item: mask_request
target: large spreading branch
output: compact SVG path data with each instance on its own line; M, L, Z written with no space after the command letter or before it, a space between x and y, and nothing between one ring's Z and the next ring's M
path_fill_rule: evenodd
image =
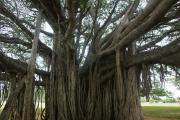
M149 48L154 47L156 44L157 43L161 41L166 37L170 35L171 33L176 32L179 30L177 29L173 29L169 30L164 33L159 37L158 37L155 39L144 45L139 47L138 49L137 47L137 51L141 51L146 50Z
M48 32L41 29L40 32L46 35L47 35L47 36L52 38L54 35L53 33ZM21 19L20 21L26 24L32 28L33 29L35 29L35 26L29 22L25 20L23 20Z
M140 14L135 19L131 21L125 29L120 35L118 39L120 40L118 44L116 44L113 46L105 50L98 53L98 56L106 55L107 54L111 54L114 50L118 48L118 49L122 49L123 48L131 43L143 34L144 34L148 31L159 22L159 19L163 17L171 7L171 6L175 4L178 0L174 0L168 1L170 0L165 0L161 1L153 0L151 4L145 8L145 10Z
M32 39L30 40L32 40L34 36L32 32L27 29L22 23L21 20L12 13L6 8L5 7L1 1L0 3L0 13L9 18L18 26L20 27L18 28L22 28L20 29ZM42 53L43 57L45 55L48 55L50 58L52 54L52 50L47 46L39 40L38 45L40 51L38 52Z
M129 60L127 65L130 66L143 63L154 63L161 62L161 59L165 60L165 59L162 58L170 57L169 58L170 62L171 60L172 58L174 61L174 57L171 57L178 54L179 54L180 50L180 44L179 46L180 40L180 38L177 38L177 39L167 45L163 47L152 50L146 52L140 53L128 59ZM179 62L177 62L178 66L180 65ZM168 59L166 59L167 60L167 64L168 63ZM170 64L172 63L169 63L169 65ZM176 57L175 59L177 59Z
M19 44L24 46L28 48L31 48L32 44L28 42L26 42L18 38L12 37L6 37L2 35L0 35L0 42L14 44Z
M12 82L13 79L15 79L15 77L18 78L19 77L17 74L17 76L13 76L15 75L12 73L8 73L8 70L6 71L7 73L2 72L4 73L0 73L0 81L5 81ZM34 76L33 81L34 85L37 86L45 86L46 81L42 80L44 81L37 81ZM19 80L20 81L15 81L17 82L21 81Z
M20 60L13 59L5 55L4 53L0 52L0 59L1 57L0 62L0 69L3 70L7 69L9 72L20 73L25 74L27 71L27 63L19 61ZM49 72L48 72L41 70L37 69L36 68L35 73L41 76L49 76Z

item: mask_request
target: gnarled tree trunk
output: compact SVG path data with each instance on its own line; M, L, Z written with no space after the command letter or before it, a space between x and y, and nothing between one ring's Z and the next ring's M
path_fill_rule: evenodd
M78 113L76 113L76 104L75 93L76 85L77 71L76 62L75 64L76 58L76 54L72 47L74 43L72 43L71 39L66 41L61 40L63 39L61 32L58 29L56 33L55 32L54 50L52 62L52 66L51 79L49 92L50 92L49 110L50 112L48 120L75 120Z

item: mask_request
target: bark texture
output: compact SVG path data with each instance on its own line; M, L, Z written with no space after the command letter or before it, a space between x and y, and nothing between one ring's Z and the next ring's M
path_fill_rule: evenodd
M65 0L61 1L55 0L27 0L28 7L34 7L38 9L39 14L36 25L30 24L34 22L19 19L18 12L16 16L13 10L8 10L9 4L5 5L0 0L0 16L14 25L24 35L23 37L3 35L0 34L0 42L10 45L13 44L24 47L28 49L32 49L30 63L21 62L9 57L0 51L0 74L4 73L8 76L14 76L12 80L5 77L0 78L11 83L11 92L4 108L0 116L0 120L35 120L35 109L33 96L35 92L34 86L41 86L45 87L45 120L144 120L140 102L140 83L142 82L145 88L144 91L147 96L150 88L148 76L150 71L149 65L160 62L168 63L171 56L179 55L178 53L180 49L179 41L179 37L174 37L176 33L179 29L173 26L169 27L173 30L165 32L161 36L160 32L154 41L150 41L148 37L154 39L149 32L150 30L159 33L158 29L164 25L169 24L177 19L179 8L179 0L149 0L146 7L139 10L141 0L125 1L121 5L120 0L113 1L103 1L99 0L95 1L89 0L90 1ZM47 59L45 63L48 67L46 72L35 67L37 52L44 60ZM41 37L39 37L40 32L50 37L53 43L53 50L47 45L40 41ZM49 33L41 29L41 16L46 20L42 20L49 23L52 28L54 33ZM169 44L162 46L156 46L157 43L164 40L170 33L173 39ZM127 8L119 10L118 5L126 6ZM36 31L34 36L29 27ZM37 11L33 8L31 12L35 14ZM19 2L24 4L24 1L17 1ZM172 6L176 10L171 10ZM40 76L38 81L35 80ZM107 17L105 14L109 13ZM163 29L159 31L164 32ZM23 40L24 37L28 39ZM15 77L20 75L22 77ZM147 37L147 39L142 38Z
M39 36L40 32L41 24L42 11L40 11L38 16L37 19L36 28L34 36L32 49L30 62L29 62L27 70L27 77L25 81L25 91L24 98L23 113L22 120L34 120L35 118L34 108L35 110L33 103L34 105L33 97L34 99L33 90L34 90L33 85L34 87L33 83L33 79L35 71L36 58L37 54L37 49Z

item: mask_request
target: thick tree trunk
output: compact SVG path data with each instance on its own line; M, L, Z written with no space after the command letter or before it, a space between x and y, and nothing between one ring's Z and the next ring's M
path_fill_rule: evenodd
M12 107L14 108L12 109L10 119L13 120L22 120L22 115L24 99L23 100L24 96L24 87L23 87L19 94L15 97L13 102L14 104ZM16 89L16 85L18 87L17 83L15 82L20 80L18 80L19 78L15 76L13 77L16 79L12 79L11 82L11 87L10 90L12 94ZM24 78L26 78L25 76Z
M52 65L52 69L50 86L49 91L49 115L48 120L143 120L143 116L140 103L138 81L139 83L139 75L136 67L126 68L123 64L123 56L120 52L116 52L116 57L113 58L112 64L115 60L116 66L110 64L110 69L103 69L103 64L107 65L106 61L109 62L108 57L103 59L98 59L90 66L88 74L85 76L78 76L77 72L77 68L75 62L75 53L66 44L62 43L61 38L61 32L56 32L55 42L54 47L54 53ZM102 79L106 79L106 82L101 83Z
M22 120L23 113L23 109L24 97L24 93L25 89L24 91L25 88L23 88L21 92L17 98L16 103L17 101L17 107L16 105L14 119L12 120Z
M117 115L121 115L122 116L118 116L118 120L143 120L143 114L141 108L139 91L140 87L139 88L140 74L139 70L140 71L138 67L134 66L127 68L124 65L127 60L128 57L134 54L135 54L135 45L133 42L133 44L129 46L128 51L121 53L118 49L116 52L116 63L117 75L116 81L118 82L115 82L118 95L117 97L120 98L118 102L119 102L120 105L117 106L119 106L120 114Z
M71 44L71 45L74 43L67 43L72 41L62 41L62 36L60 30L58 30L55 32L54 51L52 60L52 64L51 79L49 93L50 93L49 108L50 113L49 116L48 120L75 120L76 116L76 106L75 102L76 102L75 96L76 80L77 75L76 71L77 71L75 63L76 58L75 54L76 55L75 51L68 45Z
M80 113L76 113L81 115L80 119L91 120L143 120L143 116L140 103L139 88L139 72L138 68L135 67L127 68L124 66L123 54L121 54L118 50L116 53L116 58L114 58L114 59L116 63L116 68L112 65L106 66L103 66L103 64L107 65L107 60L110 63L114 62L113 60L111 61L108 60L108 58L109 57L98 60L89 68L89 72L88 76L81 77L80 83L82 83L78 86L80 87L79 94L78 96L80 96L78 100L81 104ZM102 79L106 79L106 81L100 84L99 83ZM113 71L114 75L110 73ZM103 70L104 67L106 67L107 68ZM103 59L105 63L102 62ZM80 106L75 106L78 107Z
M126 94L124 98L123 97L124 101L124 107L122 107L123 109L123 117L125 117L120 120L143 120L143 114L141 108L140 101L140 97L138 93L139 93L138 86L137 81L138 83L137 76L137 68L135 67L131 67L133 68L129 68L127 74L128 75L126 81L127 81L125 87L125 94Z

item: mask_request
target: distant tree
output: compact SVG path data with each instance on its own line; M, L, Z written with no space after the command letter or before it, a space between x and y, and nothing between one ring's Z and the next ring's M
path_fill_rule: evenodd
M180 97L178 97L177 100L178 103L180 103Z
M165 97L169 98L173 97L173 93L165 90L166 89L160 88L155 88L151 90L150 95L153 99L160 99L160 97L167 96Z
M148 93L147 94L149 95L146 95L146 91L143 90L145 89L141 89L141 95L142 97L146 97L146 102L149 102L151 98L155 100L159 100L161 96L162 97L165 97L170 98L168 97L173 97L173 93L169 91L167 91L165 87L162 85L166 83L163 82L162 84L160 80L156 80L154 81L149 81L152 83L150 84L151 86L149 89Z
M180 77L175 77L174 81L173 79L172 81L175 87L176 86L179 90L180 88Z

